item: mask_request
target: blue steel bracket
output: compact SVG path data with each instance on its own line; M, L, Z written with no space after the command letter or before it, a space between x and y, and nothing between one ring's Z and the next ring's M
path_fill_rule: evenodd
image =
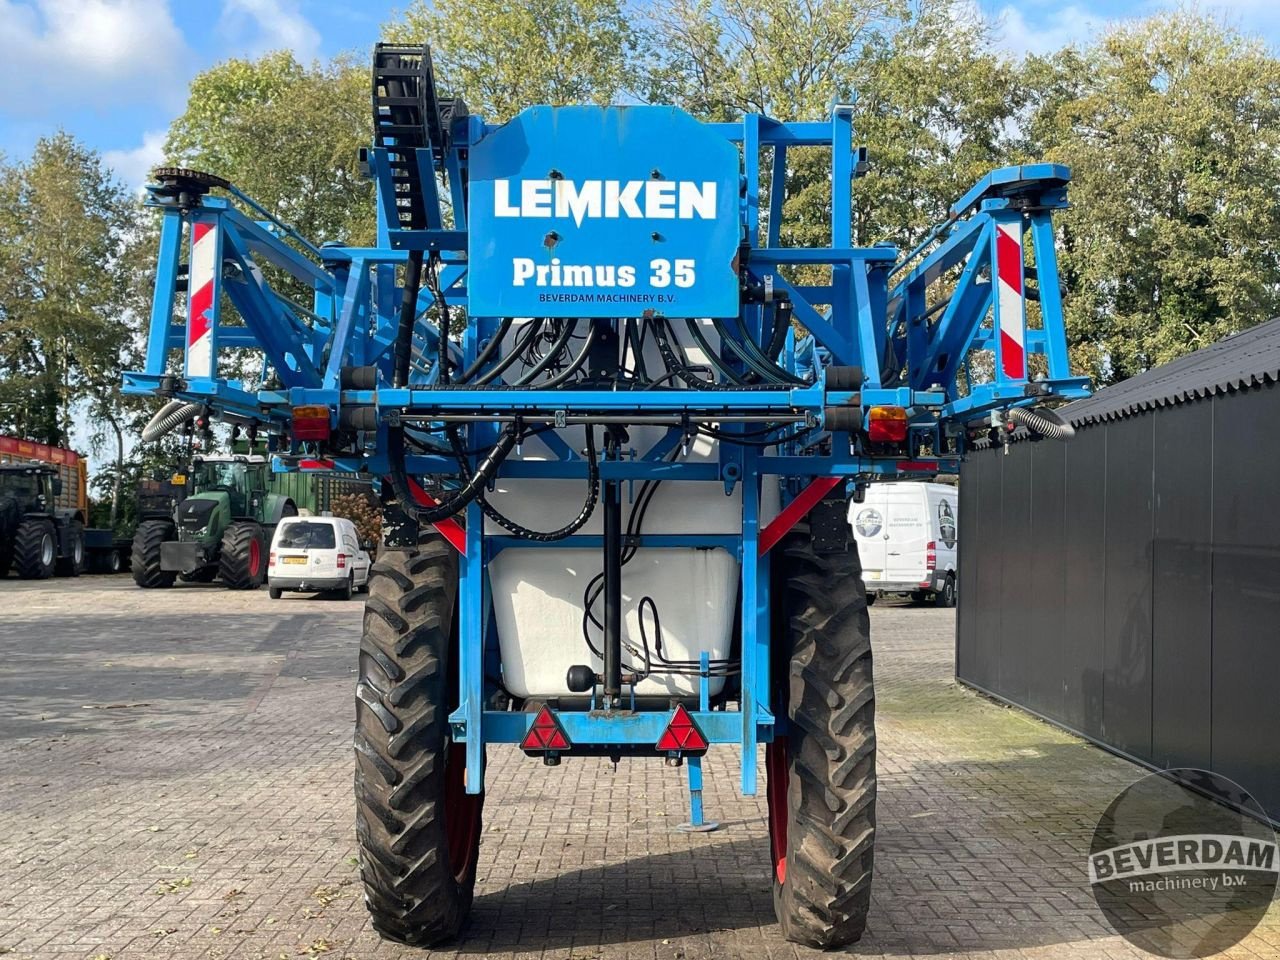
M583 746L601 746L631 744L642 745L656 744L671 717L671 711L632 711L594 712L562 710L556 714L572 744ZM741 742L744 715L739 711L698 710L689 712L708 742L714 744L737 744ZM487 743L519 743L524 739L534 718L533 713L506 711L484 711L482 717L484 735L482 740ZM469 736L461 711L456 711L450 718L456 740L465 740ZM762 742L772 741L772 722L762 724L757 716L758 733Z
M986 176L951 207L950 216L895 265L891 273L898 278L888 294L888 349L885 368L892 376L916 389L941 391L945 398L939 411L943 420L972 418L985 412L1038 402L1049 397L1072 399L1087 395L1087 379L1071 377L1051 218L1052 211L1065 206L1069 169L1062 165L1036 164L998 169ZM989 373L976 379L971 357L979 350L990 354ZM1038 326L1033 326L1026 311L1031 284L1039 309ZM1044 356L1044 372L1033 374L1030 357ZM1025 249L1028 236L1034 255L1029 258Z

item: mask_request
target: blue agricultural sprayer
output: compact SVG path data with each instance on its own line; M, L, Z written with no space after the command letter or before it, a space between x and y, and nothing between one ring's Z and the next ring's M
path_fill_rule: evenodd
M713 743L738 746L742 793L757 791L757 746L764 745L776 912L788 938L824 947L858 939L868 911L875 819L874 703L866 594L846 511L868 481L953 472L969 441L1024 427L1053 437L1067 430L1043 402L1083 396L1087 382L1069 375L1051 215L1065 204L1068 169L1050 164L998 169L978 183L914 252L851 246L851 190L868 157L852 144L851 111L836 105L828 121L783 123L755 114L734 123L703 123L670 106L535 106L494 127L438 93L426 48L379 45L373 68L374 141L360 160L377 187L377 246L315 246L222 179L186 169L158 170L148 203L164 212L146 370L125 374L127 389L189 404L267 443L277 470L320 468L359 472L381 480L385 540L370 581L357 685L356 784L361 871L375 927L388 938L426 945L458 934L471 904L479 848L487 745L512 744L549 766L576 756L656 758L687 767L694 826L701 823L702 756ZM796 150L819 148L830 154L830 245L783 246L784 203ZM252 384L240 373L247 348L260 364Z

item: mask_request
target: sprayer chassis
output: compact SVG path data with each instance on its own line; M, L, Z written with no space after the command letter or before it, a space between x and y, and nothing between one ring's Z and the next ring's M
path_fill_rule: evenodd
M828 122L782 123L754 114L737 123L701 124L671 108L533 108L499 128L437 103L427 67L427 123L392 123L375 77L375 115L385 121L362 159L378 188L378 246L315 248L255 204L258 222L240 211L248 197L214 197L200 182L173 176L151 190L150 204L164 214L146 369L125 375L126 390L203 404L211 414L268 436L278 470L319 468L407 478L412 504L384 483L389 547L418 551L428 529L414 515L468 482L506 431L539 431L550 457L502 460L489 483L558 479L600 484L604 529L543 542L488 528L477 500L434 526L457 554L456 703L446 720L467 796L483 792L486 745L517 744L550 763L572 755L659 756L688 764L692 824L702 823L700 758L707 745L737 744L743 794L757 791L757 746L788 735L787 718L778 714L778 599L770 572L774 547L798 530L816 547L838 554L847 548L846 493L871 480L953 473L974 431L1005 430L1007 409L1085 395L1086 383L1068 370L1051 216L1064 205L1068 170L1048 164L1003 168L982 179L915 251L851 246L851 190L868 157L852 144L851 111L837 106ZM510 703L492 683L496 638L488 570L502 551L585 549L599 552L605 576L621 545L610 499L634 496L636 484L658 482L739 497L740 525L729 533L642 533L627 540L631 548L723 549L739 564L734 696L714 702L705 655L694 694L659 704L637 702L607 651L590 689L573 703ZM504 354L485 350L511 316L536 316L622 340L642 324L714 324L719 356L691 382L638 389L599 373L547 389L504 382L442 383L441 355L453 374ZM806 248L781 245L789 150L829 149L833 214L829 247ZM536 286L553 268L590 267L592 280L619 275L620 264L648 268L640 301L548 296ZM220 373L229 350L260 351L266 387L251 390ZM588 453L579 442L586 423L601 432L656 426L659 439L640 448L622 440ZM716 432L715 454L692 463L673 454L699 430ZM260 268L267 265L313 292L307 308L271 286ZM435 320L445 308L467 311L461 336L442 345ZM790 328L760 376L759 346L792 316L804 335ZM683 713L706 743L686 750L666 738ZM439 441L398 455L391 440L409 428ZM173 318L185 251L190 265L185 323ZM685 289L651 290L670 267L696 278ZM571 181L579 206L556 210L557 180ZM635 184L671 183L671 209L689 218L632 216L663 211L668 192ZM323 430L301 430L301 412L323 407ZM903 434L887 441L879 417L902 415ZM425 260L430 290L404 286ZM224 297L243 319L243 327L222 322ZM401 323L401 299L411 305L411 343ZM765 448L748 442L764 428L779 442ZM548 713L560 738L536 733ZM511 192L519 179L537 181L527 194ZM454 429L464 459L442 437Z

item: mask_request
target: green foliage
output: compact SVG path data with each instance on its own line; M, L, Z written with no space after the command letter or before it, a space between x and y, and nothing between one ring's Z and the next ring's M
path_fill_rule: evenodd
M186 111L171 125L165 149L169 161L223 176L316 244L328 241L368 245L375 239L374 186L358 172L358 150L371 142L371 111L367 67L344 58L309 67L299 64L289 52L276 52L254 61L231 59L206 70L192 81Z
M655 99L676 102L704 119L729 120L753 112L790 120L824 119L834 99L847 103L894 32L911 16L908 5L900 0L831 0L815 3L796 3L785 0L672 0L648 8L648 25L658 63L652 92Z
M38 141L29 162L0 167L0 366L0 428L57 445L67 441L72 406L79 401L97 402L105 393L118 392L118 373L134 332L124 318L130 308L132 287L122 265L135 215L135 201L103 165L100 157L64 132Z
M1280 178L1280 64L1260 42L1203 17L1185 14L1155 18L1109 32L1095 47L1027 61L1024 79L1036 98L1025 147L1030 154L1072 165L1071 210L1061 219L1068 320L1076 362L1108 381L1120 380L1280 313L1280 209L1275 200Z
M1002 128L1016 108L1013 66L990 51L986 26L968 5L946 0L907 4L892 0L798 4L777 0L736 0L727 4L701 0L678 0L650 11L651 25L662 60L653 91L658 98L672 100L707 119L730 119L752 111L783 119L822 120L829 117L832 103L851 104L855 141L871 148L871 173L855 186L853 212L856 243L908 242L945 215L947 205L1007 154ZM818 245L831 242L830 151L804 147L790 152L782 234L784 243Z
M113 529L122 535L130 534L138 521L138 484L143 479L169 480L175 473L184 472L189 459L184 441L179 437L169 436L156 443L134 445L121 462L106 461L92 472L90 483L90 526Z
M1015 65L991 49L988 25L975 16L972 5L940 0L915 5L911 16L870 63L865 80L858 89L854 122L856 142L867 144L871 152L871 171L854 188L856 243L890 241L909 248L930 227L945 218L949 205L993 168L1010 163L1013 146L1008 131L1020 105Z
M519 3L491 0L415 0L400 18L384 26L383 37L389 41L431 44L436 74L449 95L461 95L471 110L492 122L503 122L525 107L537 104L612 103L636 89L639 78L637 56L643 39L628 17L623 0L529 0Z

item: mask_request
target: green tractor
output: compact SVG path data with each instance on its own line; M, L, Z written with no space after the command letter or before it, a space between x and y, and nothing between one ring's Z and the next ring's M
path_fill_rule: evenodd
M142 588L171 587L178 578L188 582L210 582L217 578L230 589L257 589L265 580L270 540L276 525L283 517L298 515L296 505L288 496L271 491L269 466L262 456L197 457L191 465L187 488L191 491L176 507L171 515L145 517L135 531L132 549L132 571L135 582Z
M79 576L84 564L84 515L77 509L56 507L56 499L61 492L61 480L55 467L44 463L0 463L0 578L5 577L13 565L22 579L45 579L54 575Z

